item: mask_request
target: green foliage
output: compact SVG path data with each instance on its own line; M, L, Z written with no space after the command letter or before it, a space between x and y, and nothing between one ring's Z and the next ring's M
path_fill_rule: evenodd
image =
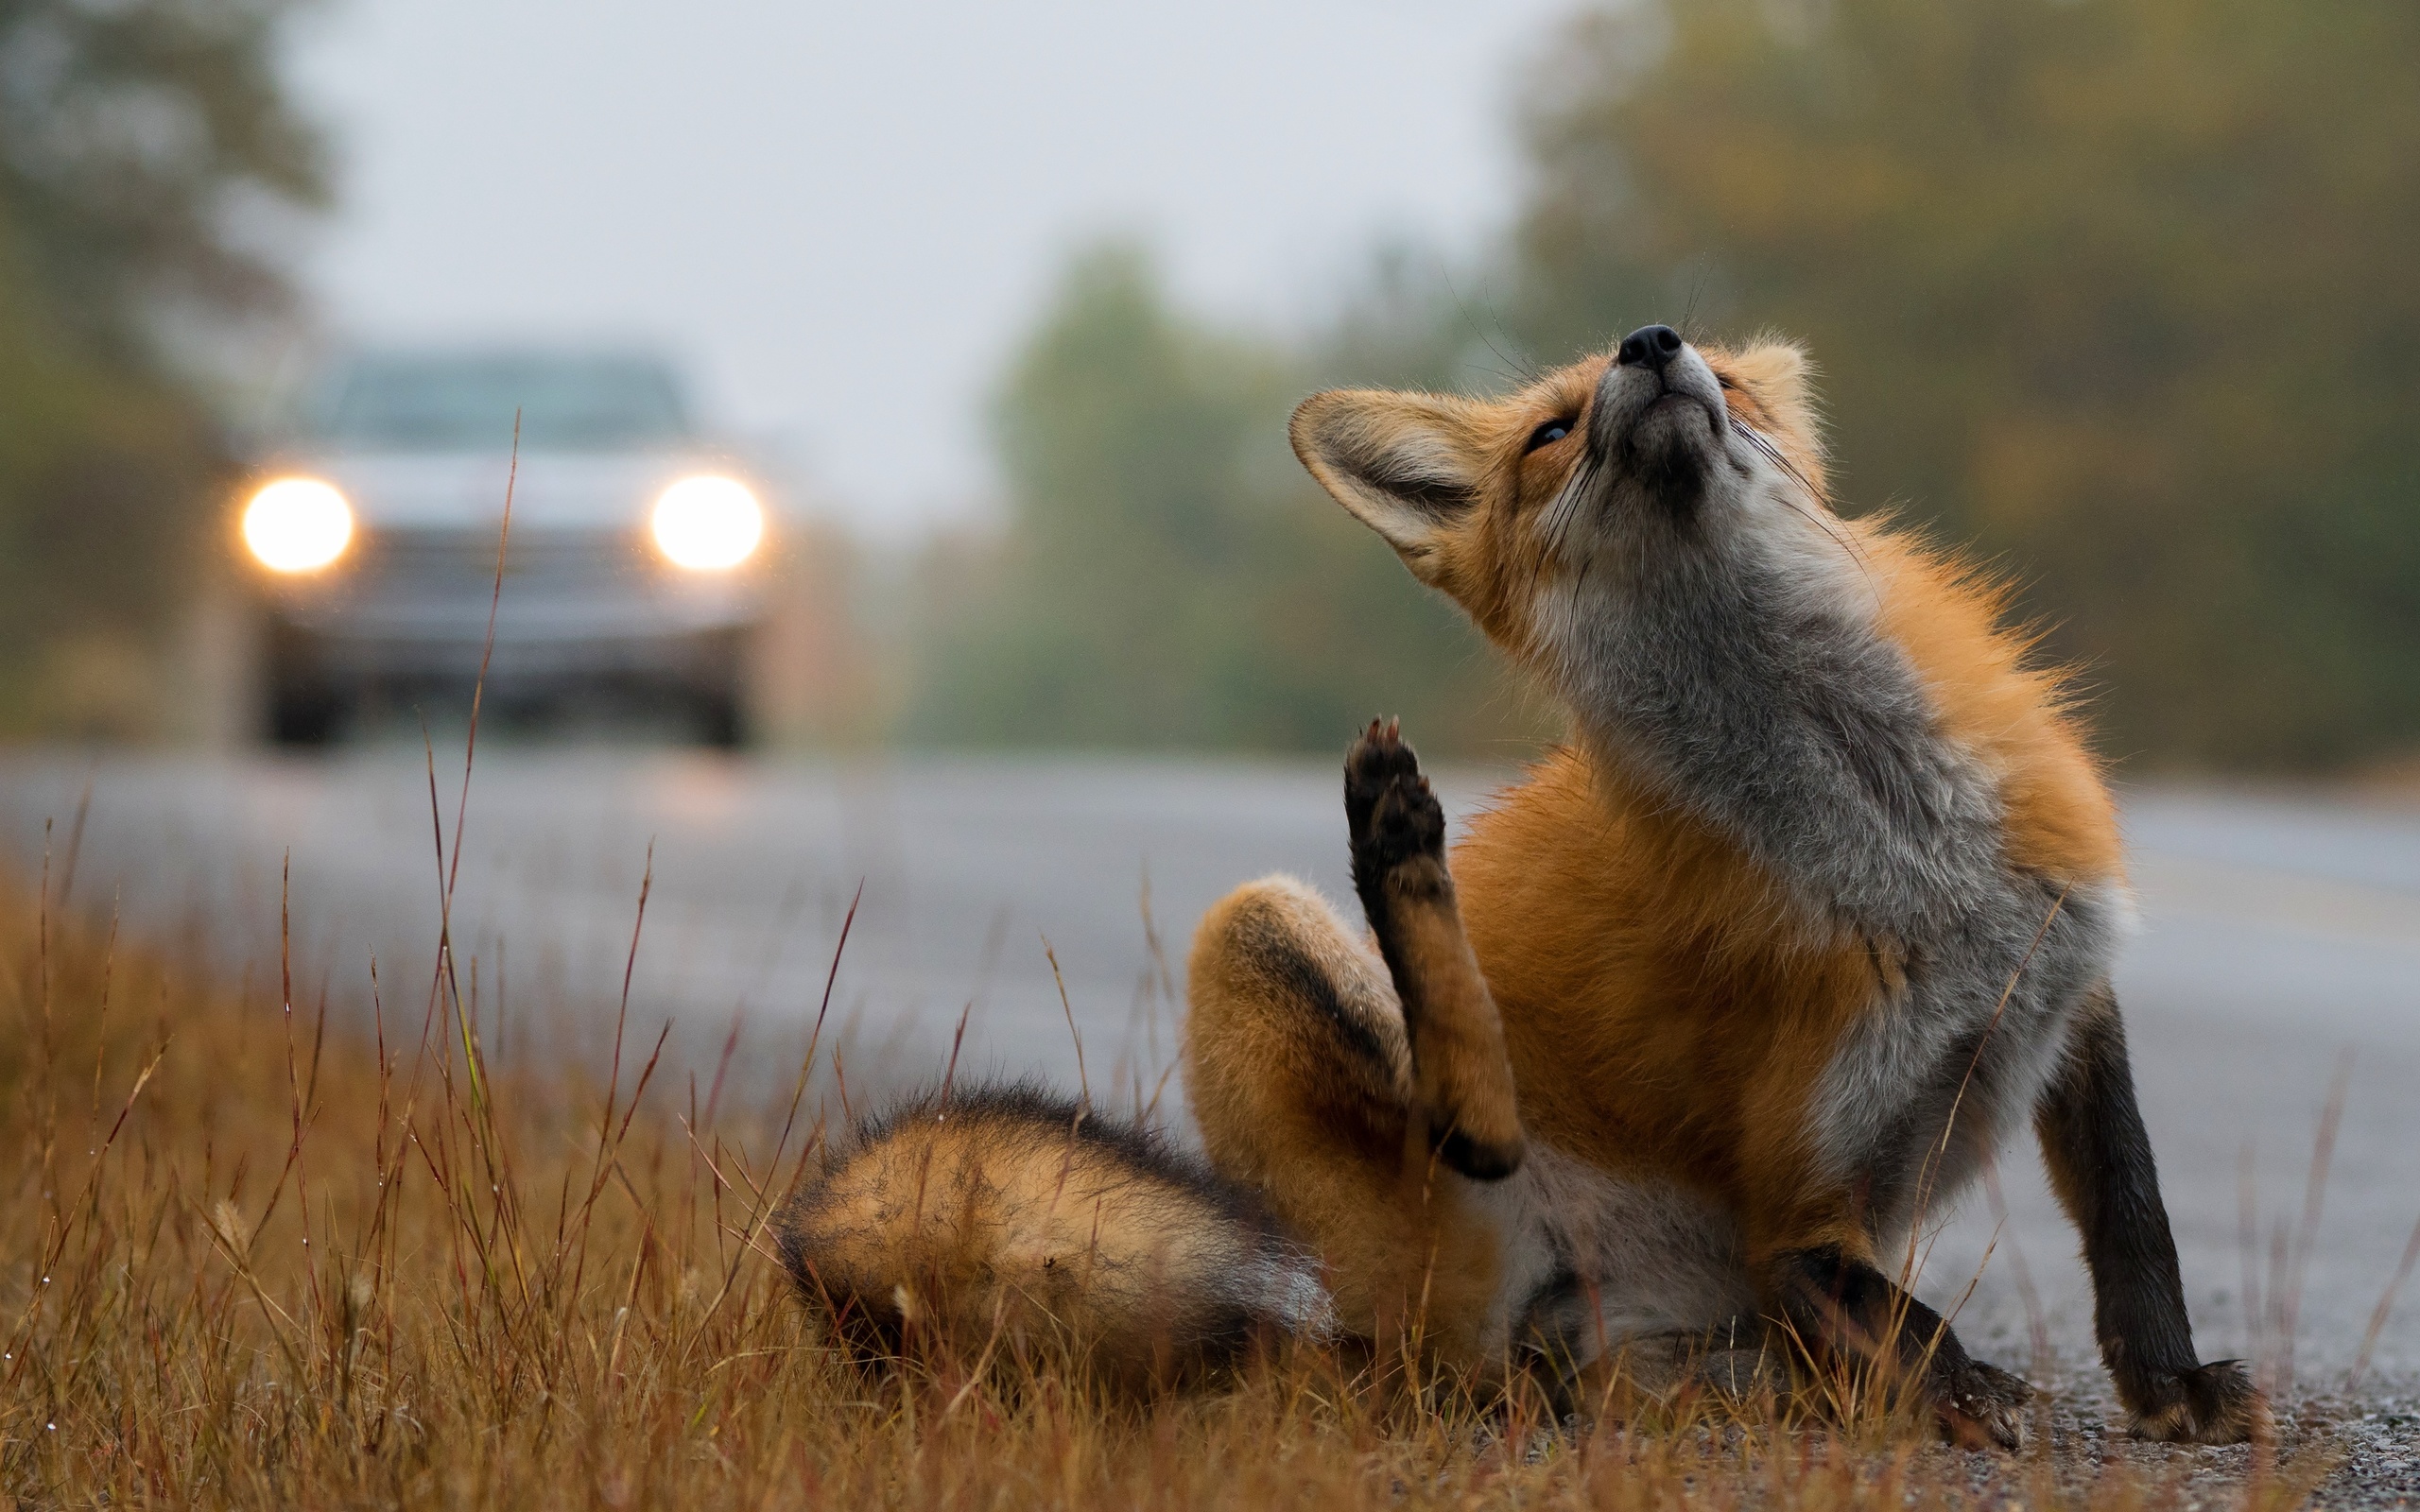
M1559 362L1659 318L1735 336L1772 327L1806 340L1827 375L1843 507L1888 506L2018 576L2056 653L2088 667L2110 750L2163 765L2330 767L2420 743L2420 284L2410 272L2420 210L2420 8L2384 0L1636 0L1582 17L1542 60L1525 122L1535 179L1505 263L1516 291L1504 315L1524 349ZM952 738L1072 744L1325 745L1362 709L1402 708L1468 742L1520 722L1488 699L1492 659L1294 473L1279 447L1287 402L1320 380L1487 387L1512 375L1479 333L1496 320L1391 258L1306 356L1201 329L1169 312L1140 261L1114 252L1080 267L1008 384L999 432L1016 515L1009 557L936 652L917 732Z
M905 733L923 740L1061 747L1335 748L1374 713L1400 713L1429 747L1463 750L1528 729L1489 654L1447 605L1416 588L1384 545L1317 491L1286 449L1286 422L1292 403L1313 387L1307 365L1272 343L1207 329L1171 310L1149 259L1130 247L1105 247L1079 260L1009 375L996 406L995 428L1012 514L1003 553L985 580L957 585L957 601L942 609Z
M2058 624L2053 647L2089 663L2109 694L2097 713L2115 751L2188 765L2320 765L2353 762L2420 739L2420 7L2386 0L1672 0L1622 6L1574 25L1542 69L1528 129L1539 180L1519 235L1524 333L1558 358L1656 318L1740 334L1771 325L1806 339L1827 373L1844 498L1937 521L1945 536L1976 540L2031 584L2030 606Z
M189 404L155 381L112 369L84 356L26 295L28 281L0 243L0 729L133 733L157 698L147 642L182 591L178 549L197 534L174 514L206 490L215 472L213 455Z
M131 729L156 702L151 654L193 584L225 462L200 406L166 349L167 331L192 341L278 306L285 295L275 262L253 245L278 214L317 205L325 192L317 141L285 103L274 74L276 32L291 0L0 0L0 729Z

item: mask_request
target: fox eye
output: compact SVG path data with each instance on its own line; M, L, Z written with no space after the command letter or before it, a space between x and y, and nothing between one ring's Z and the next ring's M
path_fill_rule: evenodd
M1569 435L1572 428L1572 421L1566 419L1556 419L1541 424L1530 435L1525 447L1524 455L1564 438Z

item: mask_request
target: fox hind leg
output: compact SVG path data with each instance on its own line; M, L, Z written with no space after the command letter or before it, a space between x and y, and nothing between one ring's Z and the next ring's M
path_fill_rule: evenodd
M1433 1160L1419 1119L1409 1037L1385 965L1315 890L1290 878L1271 877L1240 888L1213 908L1197 934L1190 960L1183 1068L1205 1150L1219 1176L1252 1191L1319 1254L1341 1329L1382 1346L1415 1336L1426 1355L1484 1366L1493 1346L1485 1329L1496 1278L1498 1244L1464 1182Z

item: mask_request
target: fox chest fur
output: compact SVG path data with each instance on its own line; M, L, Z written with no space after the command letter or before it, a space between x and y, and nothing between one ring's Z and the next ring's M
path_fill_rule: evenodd
M1850 1184L1867 1242L1887 1249L1929 1195L1950 1194L2028 1109L2061 1052L2077 1002L2105 972L2120 902L2106 883L2083 886L2011 869L1994 920L1967 920L1945 937L1880 938L1814 915L1726 837L1562 752L1475 820L1453 863L1470 942L1495 991L1525 1122L1539 1142L1616 1175L1693 1188L1740 1218L1745 1251L1805 1235L1816 1208Z
M1835 562L1731 562L1718 580L1691 580L1685 603L1657 606L1654 587L1630 586L1631 622L1609 626L1573 680L1580 738L1476 822L1454 865L1474 949L1495 992L1526 1118L1540 1138L1605 1169L1680 1179L1743 1215L1746 1249L1806 1227L1797 1207L1854 1188L1851 1209L1870 1244L1897 1235L1930 1195L1952 1191L2036 1098L2083 995L2106 978L2128 908L2114 814L2094 766L2058 710L2055 686L2021 664L1984 594L1902 541L1852 522L1835 522Z

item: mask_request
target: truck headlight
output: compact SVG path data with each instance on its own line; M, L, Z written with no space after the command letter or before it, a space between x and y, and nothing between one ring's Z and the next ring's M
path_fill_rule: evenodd
M287 477L269 482L253 494L243 514L242 532L248 547L262 565L280 574L303 574L322 569L337 560L348 547L354 529L352 511L339 490L323 481L306 477Z
M748 487L726 476L701 475L675 481L659 498L652 514L652 532L658 547L675 565L693 570L728 570L746 560L759 547L765 529L763 508Z

